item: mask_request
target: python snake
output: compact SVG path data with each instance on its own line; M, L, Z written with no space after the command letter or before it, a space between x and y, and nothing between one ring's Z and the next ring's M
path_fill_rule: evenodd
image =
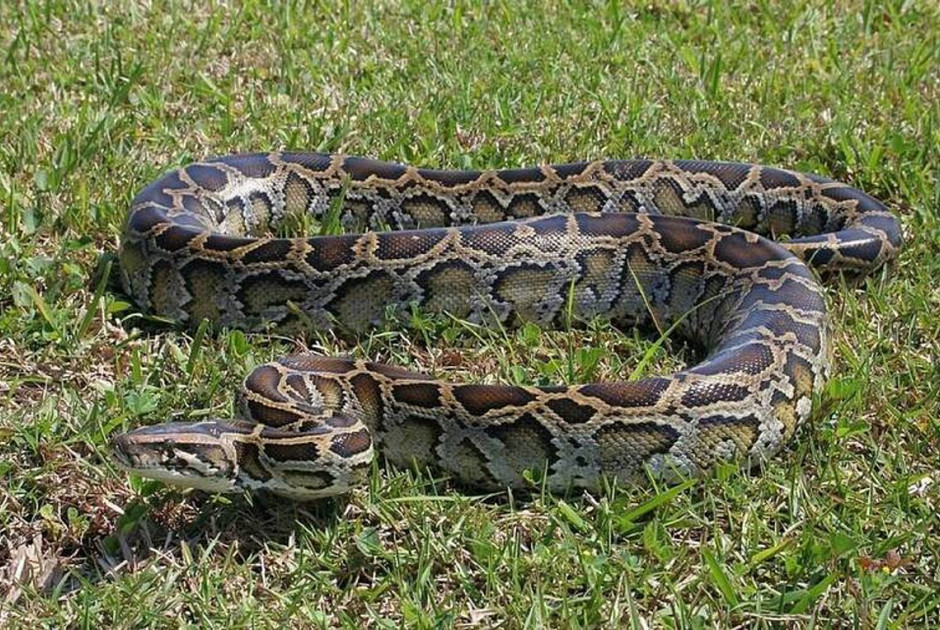
M630 483L651 474L668 480L698 474L725 460L754 465L775 453L810 414L812 397L824 383L829 366L825 296L807 263L823 275L862 275L893 258L901 242L899 221L883 204L854 188L825 178L758 165L694 161L604 161L485 172L429 170L349 156L285 152L220 157L171 171L134 198L119 252L123 287L143 311L194 326L206 318L222 326L259 330L273 325L291 330L332 327L355 333L417 308L481 323L552 325L569 316L579 320L601 316L618 325L674 330L705 352L702 362L667 377L547 387L448 383L423 374L361 360L298 355L260 366L248 376L237 400L239 418L149 426L116 436L111 445L119 465L148 477L212 491L266 490L301 500L342 493L364 482L376 450L395 465L431 466L461 483L485 490L541 484L553 491L599 488L605 478ZM272 236L311 217L322 223L338 221L347 234L332 236Z

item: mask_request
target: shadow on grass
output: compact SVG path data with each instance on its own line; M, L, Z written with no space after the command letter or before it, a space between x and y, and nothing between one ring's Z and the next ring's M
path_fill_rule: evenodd
M294 545L299 530L328 532L334 530L350 503L346 498L330 499L307 503L299 503L270 495L222 497L198 493L152 492L160 483L145 481L143 496L131 499L109 532L83 540L85 561L74 568L74 584L63 586L65 592L113 579L119 575L140 571L156 560L166 563L192 564L195 555L199 559L220 553L239 562L247 562L265 551L270 545L288 547Z

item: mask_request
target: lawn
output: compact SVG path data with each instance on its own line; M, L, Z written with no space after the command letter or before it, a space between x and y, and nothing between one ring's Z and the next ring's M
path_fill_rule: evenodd
M940 623L940 320L940 10L934 0L877 2L847 0L728 3L704 0L590 3L380 3L204 3L11 0L0 6L0 624L10 627L334 626L505 627L917 626ZM106 456L111 433L142 424L231 414L234 388L250 367L306 346L327 354L350 354L477 382L539 383L623 378L655 354L646 371L669 372L688 359L679 343L661 353L644 338L597 322L571 330L491 330L415 317L411 329L390 327L352 341L324 332L298 337L184 331L147 322L106 282L130 198L165 169L208 155L278 148L343 152L440 168L492 168L609 157L691 157L767 163L844 179L888 203L902 218L907 242L898 262L856 286L828 285L835 374L796 441L761 471L726 470L676 486L622 487L594 495L479 496L430 473L375 465L369 487L337 501L308 504L184 493L122 474Z

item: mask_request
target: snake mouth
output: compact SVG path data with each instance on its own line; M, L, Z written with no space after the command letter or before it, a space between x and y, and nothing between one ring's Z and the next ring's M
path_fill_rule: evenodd
M112 437L109 444L109 450L113 460L122 468L128 470L138 470L144 468L144 459L133 439L131 439L127 433L122 433Z

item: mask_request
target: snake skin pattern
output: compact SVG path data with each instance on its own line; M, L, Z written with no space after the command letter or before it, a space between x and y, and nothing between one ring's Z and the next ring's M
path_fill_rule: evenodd
M827 322L824 295L807 263L823 275L861 276L894 257L901 241L899 223L883 204L850 186L819 177L757 165L694 161L603 161L489 172L436 171L354 157L309 153L275 153L223 157L173 170L141 192L133 203L119 253L124 287L143 311L194 326L203 320L254 331L272 326L294 330L331 327L354 333L409 312L412 307L483 323L554 325L564 318L606 317L616 325L675 331L704 351L703 362L665 378L545 387L448 383L404 369L358 360L299 355L255 368L238 397L239 419L150 426L117 436L112 443L117 461L127 469L172 483L217 491L265 490L304 500L344 492L364 482L376 450L393 464L429 466L477 489L531 488L533 479L553 491L599 488L604 478L630 483L651 474L667 480L699 474L724 461L762 462L781 448L810 414L812 397L828 376ZM359 233L329 236L272 237L310 219Z

